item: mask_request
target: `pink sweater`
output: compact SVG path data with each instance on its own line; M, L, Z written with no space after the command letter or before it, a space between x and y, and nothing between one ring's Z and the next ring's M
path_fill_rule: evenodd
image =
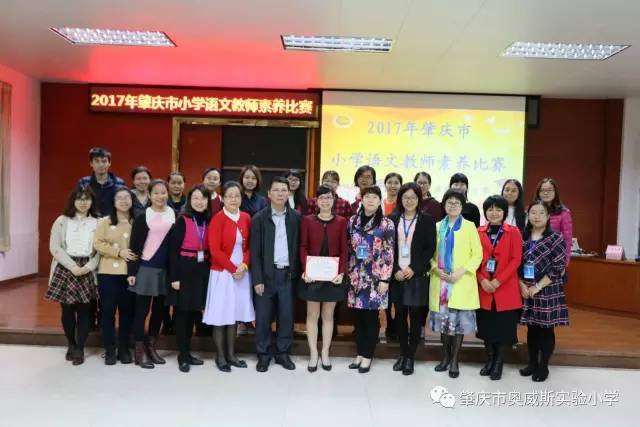
M570 210L564 207L560 212L552 214L550 218L550 223L552 230L561 233L564 237L566 249L567 264L568 266L571 256L572 234L572 219Z

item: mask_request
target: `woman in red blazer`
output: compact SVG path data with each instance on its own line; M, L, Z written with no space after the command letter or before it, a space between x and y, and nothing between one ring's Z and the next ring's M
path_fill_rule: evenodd
M344 284L344 275L346 271L348 254L347 229L347 220L335 214L333 209L336 197L332 188L321 184L316 193L318 214L303 217L301 224L300 245L300 256L303 272L306 271L307 256L339 257L338 268L338 275L331 281L314 281L303 273L298 286L298 296L307 302L307 314L306 321L307 335L310 351L309 372L317 371L318 359L317 341L318 335L318 321L321 311L322 315L322 368L327 371L331 369L331 364L329 360L329 351L333 332L335 303L345 300L347 288Z
M235 357L234 346L236 335L236 322L252 322L255 318L252 300L252 290L248 270L250 257L249 250L249 233L251 220L249 215L239 210L241 202L241 188L239 183L231 181L224 185L222 191L223 209L214 216L210 223L208 230L209 247L211 254L211 267L205 311L203 317L203 322L214 326L214 340L217 352L216 365L221 371L230 372L230 367L247 368L247 363Z
M508 202L501 196L494 195L486 199L483 205L484 214L488 223L478 228L483 251L483 260L477 274L479 286L480 308L477 313L478 335L483 340L487 354L487 362L480 372L481 376L489 376L493 381L501 378L505 352L510 347L517 342L517 326L522 302L518 279L518 272L522 256L522 238L518 228L504 223L508 212Z

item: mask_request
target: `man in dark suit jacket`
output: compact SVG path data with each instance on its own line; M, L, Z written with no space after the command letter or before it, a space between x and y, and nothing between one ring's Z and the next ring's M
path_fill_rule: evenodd
M250 241L251 259L251 278L254 289L254 303L256 318L256 348L258 357L257 372L267 372L273 352L270 351L271 335L271 325L275 308L277 320L275 362L290 370L296 369L288 354L293 340L294 313L293 308L293 280L299 276L299 237L300 215L288 206L289 188L288 181L282 177L275 177L271 183L268 194L271 204L253 216L251 227Z

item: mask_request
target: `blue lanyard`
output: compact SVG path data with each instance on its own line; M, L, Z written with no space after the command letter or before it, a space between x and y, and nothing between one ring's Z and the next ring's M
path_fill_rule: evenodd
M204 237L206 229L206 224L207 223L203 224L202 231L200 231L200 229L194 217L192 217L192 220L196 229L196 232L199 244L199 247L200 251L203 247L203 245Z
M405 244L408 239L409 233L418 215L417 216L417 212L410 222L408 227L406 227L407 220L406 219L403 213L403 216L402 214L403 225L403 229L405 237Z
M503 227L501 226L495 236L495 238L491 239L492 251L492 253L494 249L495 251L495 247L500 237L503 232Z

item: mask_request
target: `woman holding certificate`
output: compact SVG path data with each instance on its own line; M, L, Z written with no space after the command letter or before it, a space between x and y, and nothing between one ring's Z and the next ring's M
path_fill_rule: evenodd
M458 190L449 189L443 197L442 204L445 208L446 214L445 218L437 224L437 245L436 252L431 262L432 267L429 294L430 326L433 331L441 334L441 340L443 344L443 353L442 360L434 369L438 372L449 371L449 377L455 378L459 377L458 356L465 334L472 334L476 332L476 310L480 307L476 271L481 264L483 253L478 233L474 223L463 218L462 214L466 201L466 195Z
M402 371L403 375L411 375L414 370L414 358L420 336L420 330L426 317L428 294L428 272L430 268L429 262L435 252L436 240L435 222L431 216L423 214L418 210L422 199L421 190L415 182L403 184L398 194L397 212L391 217L397 231L393 273L393 278L391 282L389 296L390 302L396 303L396 326L401 348L401 355L393 367L393 371ZM407 324L407 316L411 322Z
M358 369L359 373L365 373L369 371L378 338L380 326L379 319L379 310L388 308L388 290L393 268L394 255L395 228L392 221L383 215L381 191L376 185L362 189L362 199L358 213L349 220L348 229L350 255L349 260L349 277L351 285L348 292L348 306L354 309L356 320L356 331L357 353L355 360L349 365L349 369Z
M323 370L330 371L332 366L329 360L329 354L334 324L333 318L336 302L346 300L346 286L343 285L348 255L347 232L347 220L334 214L333 206L337 197L331 187L321 184L316 193L316 197L318 210L317 214L303 217L301 224L300 255L303 272L298 288L298 296L307 302L306 328L310 352L308 371L313 372L317 371L318 359L317 341L318 337L318 319L322 314L322 348L320 356Z
M529 365L519 371L522 376L532 376L533 382L544 382L549 375L548 364L555 347L555 327L569 325L568 310L565 297L563 276L567 261L565 241L562 234L552 230L550 208L544 201L538 200L530 205L528 211L528 223L525 229L522 262L520 270L520 291L524 301L520 323L528 326L527 335L527 343L529 358Z

